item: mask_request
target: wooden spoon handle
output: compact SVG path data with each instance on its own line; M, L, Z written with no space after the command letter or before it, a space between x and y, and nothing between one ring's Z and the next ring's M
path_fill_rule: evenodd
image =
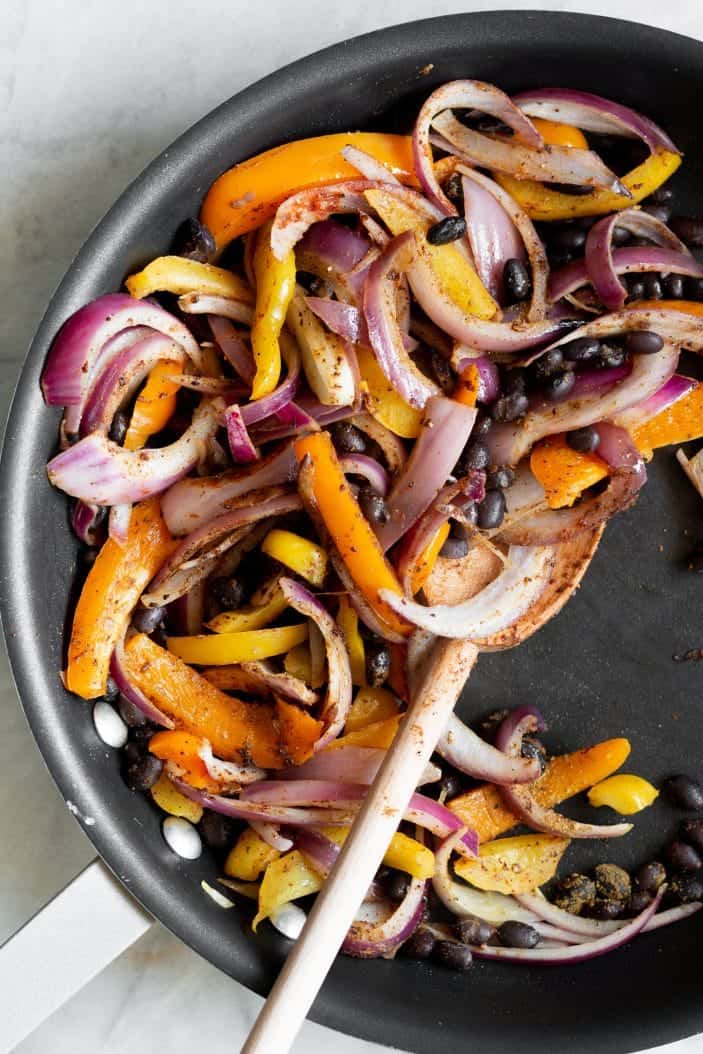
M419 689L373 783L335 864L316 901L301 935L288 958L240 1054L285 1054L290 1048L343 942L365 893L373 879L416 786L417 782L447 722L478 655L477 648L469 641L441 640L435 646Z

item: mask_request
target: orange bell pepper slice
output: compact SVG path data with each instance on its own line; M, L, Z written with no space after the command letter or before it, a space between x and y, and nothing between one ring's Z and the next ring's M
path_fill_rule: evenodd
M246 702L225 694L170 652L160 647L144 634L137 634L126 644L125 659L127 672L141 690L184 730L209 741L217 757L242 763L249 761L266 768L283 768L286 762L282 755L278 728L274 716L274 709L270 704Z
M403 182L415 185L411 139L407 136L357 132L334 134L299 140L277 147L235 165L216 180L204 199L200 219L211 230L220 251L233 239L258 227L273 215L281 202L294 193L305 188L361 177L358 170L344 159L341 152L349 144L366 152L385 165Z
M188 732L178 730L157 732L149 741L149 751L165 762L171 761L182 770L184 780L193 787L218 794L221 788L218 782L211 777L205 764L199 753L203 741L201 737Z
M68 651L68 663L64 678L65 688L86 699L96 698L106 691L110 660L115 647L124 636L134 607L151 579L173 550L176 544L170 535L161 516L159 501L154 498L135 505L132 512L126 544L122 546L110 538L105 542L89 572L76 607Z
M300 765L312 756L315 744L320 737L323 727L322 721L315 719L312 715L286 700L276 697L276 715L280 731L281 745L281 752L291 765Z
M410 573L410 587L413 595L417 594L423 586L431 574L441 550L450 533L450 526L448 522L442 524L420 554L415 565Z
M630 742L623 737L604 741L588 748L553 758L548 764L543 776L531 786L536 802L545 807L551 807L583 791L608 776L622 765L630 753ZM476 830L480 842L490 841L519 824L521 819L506 807L497 788L490 784L484 784L455 798L446 804L468 826Z
M173 362L163 361L156 364L150 372L145 385L135 401L129 426L124 441L124 448L131 451L141 449L152 436L159 433L166 425L175 412L179 384L169 379L177 370Z
M477 401L480 380L477 366L470 362L463 370L456 383L452 396L455 400L471 407L475 406Z
M368 521L361 511L344 475L328 433L321 431L301 438L295 443L295 453L301 463L307 456L311 467L311 485L320 516L353 580L377 615L395 632L407 636L411 631L411 626L380 599L379 590L386 588L402 596L402 589Z

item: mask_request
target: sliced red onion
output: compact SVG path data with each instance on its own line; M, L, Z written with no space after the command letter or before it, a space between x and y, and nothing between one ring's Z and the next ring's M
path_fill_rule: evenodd
M169 618L172 622L173 630L177 635L189 636L201 634L205 619L204 612L206 584L202 581L197 583L186 593L173 602L169 607Z
M476 409L438 395L427 399L422 428L416 440L409 458L395 479L387 501L389 519L377 529L377 535L382 546L386 551L411 528L434 501L450 475L469 437L476 419Z
M368 265L371 261L372 243L363 232L353 230L329 218L310 227L298 244L296 250L297 263L300 269L310 272L331 285L339 300L359 305Z
M340 847L320 832L313 829L301 829L296 833L295 846L304 857L307 863L324 878L327 878L339 855Z
M496 292L488 285L489 290L500 300L504 295L503 273L505 264L511 258L524 259L526 249L530 264L532 279L532 293L530 305L526 318L528 322L542 321L546 315L546 296L549 267L544 245L527 214L508 193L494 181L477 171L459 165L458 169L462 174L462 182L469 239L479 275L487 285L482 272L486 273L489 281L495 288Z
M393 958L400 946L411 937L422 921L425 911L426 894L428 884L426 880L412 878L402 902L391 909L391 913L384 920L373 923L357 919L353 922L343 943L341 949L344 954L358 958Z
M196 392L204 396L221 397L227 402L232 402L243 397L248 394L249 389L243 389L242 385L235 382L231 378L219 377L210 377L180 373L175 369L174 372L168 376L168 380L179 386Z
M653 417L674 405L681 398L691 392L694 387L698 387L698 383L691 378L675 373L655 394L612 418L613 423L631 432L643 425Z
M332 215L347 213L367 213L371 210L363 195L366 190L394 187L390 181L381 182L373 180L350 180L344 182L305 189L290 196L278 208L271 232L271 247L275 258L282 260L293 249L313 224L329 219Z
M204 763L210 777L222 785L224 789L230 789L264 780L267 772L252 764L242 765L229 761L225 761L214 756L211 745L208 740L204 738L198 750L198 755Z
M472 109L491 115L510 127L519 141L535 149L543 147L543 140L531 122L525 118L508 96L492 85L473 80L459 80L443 84L429 96L419 111L413 131L413 147L415 168L425 192L433 203L446 214L454 214L456 210L443 193L434 171L434 161L430 141L430 132L438 116L447 109ZM492 140L482 136L490 145Z
M657 911L666 887L661 887L651 904L635 918L613 933L595 940L564 947L540 947L529 949L490 946L486 945L472 947L473 952L478 958L548 965L571 964L585 961L611 951L627 943L644 930Z
M602 825L583 823L569 819L537 803L527 785L500 786L500 793L509 809L521 818L531 829L564 837L588 839L621 837L629 832L633 825L629 823ZM541 716L533 707L518 707L500 724L496 738L496 747L510 756L520 757L523 736L528 733L539 732L544 726Z
M400 185L400 180L392 173L388 167L366 152L352 145L347 145L341 151L342 155L347 162L358 170L364 179L381 181L394 183Z
M703 276L703 266L690 254L656 246L637 246L616 249L610 253L611 261L605 265L600 256L591 257L591 271L587 270L588 258L576 260L553 273L549 283L548 298L553 302L574 291L596 278L599 295L605 294L614 311L623 305L626 294L624 288L618 280L616 275L632 273L660 272L687 275L698 277Z
M211 794L193 787L178 777L171 777L174 784L185 796L207 808L226 816L251 822L256 821L285 824L293 827L335 825L349 825L353 822L354 812L340 809L307 809L260 804L234 798Z
M371 785L386 755L386 750L348 745L319 752L302 765L283 770L278 778L288 780L335 780L343 782ZM441 780L441 771L436 765L428 764L418 780L418 787Z
M239 406L235 404L225 409L225 419L229 448L234 462L243 464L257 461L259 455L250 437Z
M264 842L280 852L283 853L293 848L294 843L292 839L280 834L280 829L278 825L267 822L254 820L249 820L250 825Z
M614 193L630 197L631 193L593 151L569 147L549 145L541 149L531 149L511 140L489 137L467 127L450 113L443 113L434 119L433 125L445 140L451 144L453 152L469 163L518 178L608 189Z
M370 267L364 291L364 311L370 344L380 367L386 378L402 398L411 405L420 408L424 407L428 399L438 391L437 386L420 372L406 351L396 312L396 295L399 278L413 263L415 238L413 231L407 231L390 241L386 247Z
M538 758L509 757L503 752L484 740L452 713L446 728L436 746L436 752L456 768L475 779L483 780L498 784L531 783L541 776L541 766Z
M208 295L193 292L180 296L178 300L179 309L187 314L204 314L229 319L250 327L253 321L254 313L252 304L220 296Z
M394 474L398 472L407 459L407 452L402 440L368 413L358 413L353 418L353 425L362 431L380 446L390 472Z
M47 473L52 484L67 493L90 503L106 505L135 502L161 492L188 473L203 456L206 441L217 431L219 407L213 402L202 402L195 411L191 425L177 441L163 448L133 451L127 451L102 435L93 433L52 459L47 466Z
M230 511L205 523L187 535L163 565L151 583L148 591L141 599L146 606L160 606L177 598L210 573L213 560L218 558L223 551L221 542L230 545L241 538L243 531L262 520L296 511L301 507L300 497L293 491L282 487L261 489L229 501Z
M230 321L226 318L215 315L210 315L208 321L213 337L222 353L242 379L250 385L253 380L256 370L252 352Z
M71 526L76 536L88 546L94 547L100 544L104 534L103 522L105 511L104 507L85 503L81 501L76 501L71 514Z
M360 309L354 305L347 304L342 301L319 297L307 296L305 302L315 315L319 318L336 334L353 343L361 343L368 346L370 342L365 318Z
M389 475L382 465L372 457L362 454L349 454L340 458L340 464L344 473L364 477L375 492L383 496L387 494L390 484Z
M290 339L281 342L287 369L287 375L280 385L270 394L254 402L249 403L240 408L242 420L247 428L266 419L272 415L279 415L291 402L294 398L298 389L300 376L300 354L296 343Z
M455 347L450 362L458 374L462 375L464 370L470 365L475 366L478 372L479 386L477 396L478 402L489 403L494 402L500 394L500 377L497 365L488 357L460 344Z
M172 487L161 499L162 514L171 533L178 536L187 534L226 512L235 504L235 500L252 491L295 481L298 465L292 443L282 445L250 467L231 470L216 476L184 480Z
M109 537L115 540L122 548L127 542L132 512L132 504L126 503L113 506L110 510L108 518L108 531Z
M519 619L529 608L549 582L555 558L553 547L513 547L509 550L507 566L504 571L479 593L463 603L451 606L445 605L426 606L397 595L386 589L380 591L380 597L409 622L440 637L465 638L478 641L496 634Z
M291 402L269 420L260 424L252 426L252 436L257 445L260 445L300 435L304 430L317 430L320 426L319 422L295 403Z
M157 305L147 300L137 300L126 294L108 294L93 301L78 310L64 324L53 343L41 381L45 400L48 405L61 405L74 408L70 430L76 432L85 401L94 381L94 368L100 356L103 369L107 362L101 353L107 342L117 334L132 327L145 326L157 331L179 344L194 363L199 364L201 358L199 346L185 326Z
M124 653L124 642L120 641L116 646L110 661L110 673L122 695L140 711L147 719L155 724L171 730L175 728L175 722L168 716L159 710L134 683L128 673Z
M288 673L280 673L274 670L270 663L263 661L253 661L240 664L243 670L261 684L262 688L284 697L304 706L311 706L318 702L319 698L318 693L314 691L302 680Z
M575 125L583 130L601 134L640 138L649 148L651 152L669 151L677 154L681 153L667 134L650 119L625 106L594 94L573 89L547 88L523 92L513 97L513 102L526 114L548 120Z
M316 597L301 583L282 576L279 583L281 589L290 606L314 622L324 638L327 660L327 690L321 713L325 729L313 748L318 751L338 736L346 721L352 699L352 679L349 658L341 632L335 621Z

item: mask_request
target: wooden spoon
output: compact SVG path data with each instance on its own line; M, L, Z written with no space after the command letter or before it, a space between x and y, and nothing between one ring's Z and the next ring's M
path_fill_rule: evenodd
M477 642L440 639L434 644L415 697L353 824L337 860L312 909L302 933L286 961L240 1054L284 1054L289 1050L347 934L366 890L372 881L422 772L434 749L481 650L496 650L514 646L531 635L560 609L579 583L601 538L602 527L557 547L551 579L532 607L511 626L496 635ZM503 562L488 548L476 547L463 562L441 561L434 581L424 588L429 596L450 604L471 598L501 571Z

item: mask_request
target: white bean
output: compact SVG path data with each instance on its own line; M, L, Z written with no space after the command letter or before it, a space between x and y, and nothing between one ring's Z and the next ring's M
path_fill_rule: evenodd
M95 704L93 710L93 720L96 731L100 739L107 745L116 749L122 748L126 744L128 736L128 730L127 726L115 709L104 700L98 700Z
M288 903L276 911L269 917L272 924L278 931L291 940L296 940L300 935L305 924L307 917L305 912L301 908L294 904Z
M162 832L165 840L174 853L185 859L193 860L199 858L202 852L202 844L200 836L196 828L185 818L173 816L167 816L162 823Z

